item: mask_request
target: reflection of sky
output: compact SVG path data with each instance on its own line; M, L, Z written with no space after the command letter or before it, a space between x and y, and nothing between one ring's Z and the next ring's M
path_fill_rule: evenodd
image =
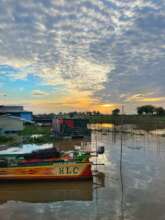
M114 127L114 125L110 123L106 123L98 124L100 123L96 124L98 123L89 125L91 129L109 129Z
M19 154L25 153L29 153L36 150L43 149L52 148L53 146L53 144L44 144L40 145L32 144L25 144L21 147L15 147L9 148L6 150L4 150L0 151L0 154L8 154L21 153Z
M27 1L7 0L1 0L0 5L0 100L2 104L24 104L27 108L37 112L52 112L76 110L82 111L87 110L99 110L104 112L108 112L115 107L120 105L121 103L126 105L126 111L132 111L138 105L149 103L157 105L164 105L164 87L165 79L164 75L165 67L164 63L165 47L165 7L164 0L155 1L153 0L137 0L133 1L111 0L67 1L68 0L54 1L55 0L39 1L31 0Z

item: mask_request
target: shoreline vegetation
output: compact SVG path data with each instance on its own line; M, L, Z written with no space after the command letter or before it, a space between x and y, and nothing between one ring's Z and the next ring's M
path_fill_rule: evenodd
M16 142L15 138L10 136L4 135L2 136L0 136L0 145L4 145L13 144L13 146Z
M36 125L26 125L23 131L18 134L23 137L24 140L23 141L24 144L37 144L52 143L50 142L54 141L54 137L52 133L51 127L43 127Z
M165 128L165 116L149 115L118 115L103 115L99 114L101 115L93 115L87 116L85 117L89 120L89 124L94 124L101 123L99 124L107 123L111 123L117 126L118 125L127 125L131 124L136 126L136 129L141 130L150 131L158 129L162 129ZM51 126L47 127L43 127L36 125L26 125L23 131L18 134L18 137L22 138L22 143L29 144L39 144L50 143L56 141L55 137L53 135ZM17 144L18 143L18 139L13 136L3 135L5 136L0 136L0 145L4 145L13 146ZM129 133L131 131L124 130L123 132L125 133ZM111 132L119 132L116 128ZM160 135L165 137L165 134Z
M117 116L109 115L102 115L98 116L92 116L89 118L89 122L92 124L103 123L111 123L115 125L135 125L138 130L150 131L158 129L165 129L165 116L147 115L115 115ZM164 136L163 134L162 136Z
M105 123L122 124L143 124L143 123L159 125L161 124L165 126L165 116L147 115L115 115L117 116L109 115L99 115L97 116L92 116L88 117L89 121L89 123Z

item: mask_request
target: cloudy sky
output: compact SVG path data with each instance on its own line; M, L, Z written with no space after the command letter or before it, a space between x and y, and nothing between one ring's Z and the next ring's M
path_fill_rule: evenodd
M152 104L158 106L165 106L165 0L0 0L0 104L21 104L26 106L26 108L35 112L47 112L97 110L104 112L109 112L114 108L123 104L127 112L134 112L137 106L147 104Z

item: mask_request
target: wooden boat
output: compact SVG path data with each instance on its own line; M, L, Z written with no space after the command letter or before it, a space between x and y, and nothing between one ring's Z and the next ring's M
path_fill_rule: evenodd
M64 162L60 163L53 163L46 165L36 165L30 166L24 165L26 166L20 166L6 167L0 168L0 181L3 180L58 180L71 179L69 180L78 179L91 179L92 177L91 164L90 162L79 163L79 162Z
M69 180L87 179L92 179L91 163L89 160L90 154L87 152L72 152L72 155L64 153L58 152L53 149L45 149L26 154L6 154L0 155L0 181L5 180L60 180L64 180L71 179Z
M96 158L98 154L104 154L104 146L98 148L96 152L88 152L79 150L75 150L70 152L60 152L55 148L45 149L34 151L30 153L20 153L0 154L0 181L12 180L17 181L26 180L73 180L88 179L92 179L92 164L89 159L90 159L91 153L95 153Z

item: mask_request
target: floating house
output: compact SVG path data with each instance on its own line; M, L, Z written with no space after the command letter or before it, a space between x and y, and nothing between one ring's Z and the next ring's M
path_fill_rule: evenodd
M23 106L19 106L5 105L0 105L0 115L6 114L4 115L9 115L21 118L23 120L25 120L31 122L33 119L32 112L28 111L25 111Z
M89 121L87 119L79 118L55 118L53 121L53 131L56 137L62 138L63 137L77 138L81 138L90 136L90 129L88 129L88 125L87 127Z

